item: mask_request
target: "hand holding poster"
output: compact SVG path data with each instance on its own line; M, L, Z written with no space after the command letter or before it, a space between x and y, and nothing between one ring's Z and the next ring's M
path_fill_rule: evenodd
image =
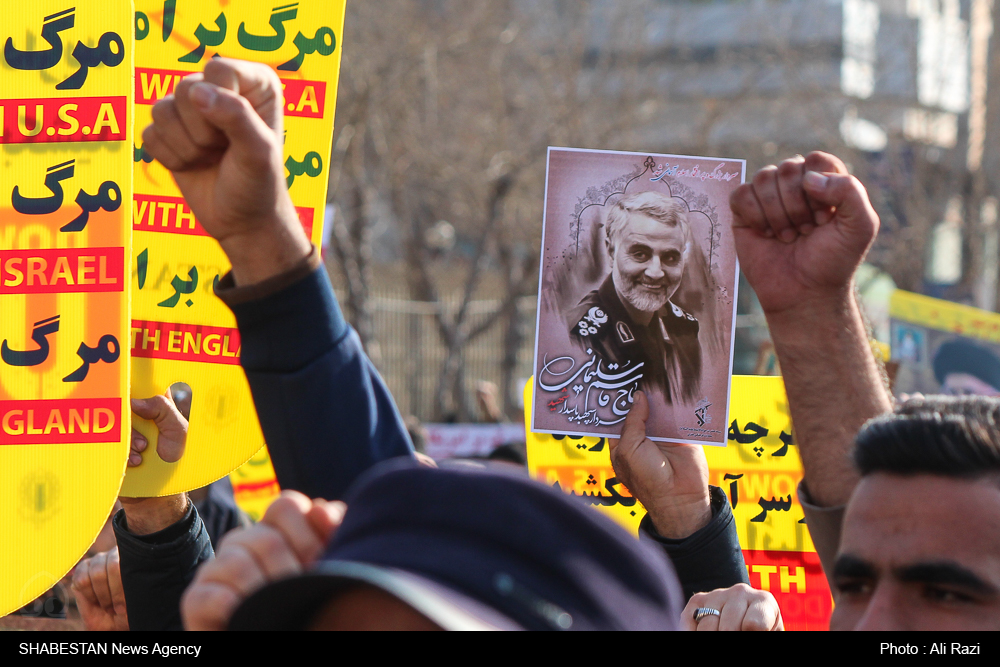
M151 450L140 467L128 470L122 494L137 497L167 495L204 486L235 470L257 452L264 444L246 379L240 366L241 341L232 313L214 294L214 287L230 268L225 255L196 217L167 170L138 143L134 147L136 190L132 211L136 251L133 255L134 318L129 341L134 359L133 395L142 398L155 395L177 381L191 385L193 394L187 451L177 464L163 459ZM283 89L284 163L289 191L307 235L316 246L321 243L328 177L326 161L330 152L340 61L340 40L344 18L345 0L303 0L278 6L258 0L187 2L172 0L137 0L136 5L136 125L140 130L150 124L155 103L175 93L182 79L201 72L214 56L264 63L276 71ZM137 427L154 444L156 440L154 427L137 420Z
M535 366L536 387L531 430L540 433L565 433L600 437L618 435L638 389L650 397L649 435L653 440L724 445L734 335L738 266L731 232L729 195L744 182L745 165L743 161L560 149L552 148L549 154Z
M30 3L7 3L0 35L5 69L0 82L0 218L0 546L0 617L28 603L59 581L82 557L104 525L117 496L128 455L128 406L129 360L122 347L128 340L130 303L126 273L131 237L126 216L132 195L131 139L132 2L116 0L74 8L61 1L41 0Z
M721 488L729 498L752 587L771 592L780 606L787 630L827 630L832 609L831 594L806 525L796 489L802 477L801 463L794 440L781 377L734 377L727 448L705 447L709 468L709 484ZM529 426L527 435L529 471L534 478L583 499L636 535L646 511L619 480L611 464L609 439L532 433ZM530 406L532 386L530 382L525 391L525 404Z

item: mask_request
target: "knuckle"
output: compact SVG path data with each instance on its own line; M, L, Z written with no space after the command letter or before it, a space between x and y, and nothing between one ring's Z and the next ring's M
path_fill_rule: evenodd
M151 145L155 145L159 139L158 134L154 125L148 125L143 131L141 135L144 143L146 146L147 150L150 149Z
M831 154L821 151L811 151L806 157L807 163L818 163L816 162L830 163L835 162L836 158Z
M255 113L251 105L247 99L241 96L222 94L218 97L217 108L220 115L226 118L231 122L235 121L239 121L249 116L250 114Z
M772 181L777 173L778 169L776 165L770 165L758 171L754 176L753 181L754 185L761 185L766 184Z
M87 563L87 561L83 561L74 570L72 581L72 586L75 588L82 588L88 585L90 581L89 570Z
M241 545L231 548L224 553L220 553L216 560L217 567L206 573L206 578L215 581L235 582L247 580L255 575L257 571L256 563L246 548Z
M90 574L91 585L96 589L107 588L108 584L108 575L106 566L93 571Z
M163 98L153 106L151 114L154 123L163 124L174 120L177 116L175 99L172 95Z
M842 164L840 160L834 156L825 152L815 151L807 156L805 162L805 168L810 171L827 172L835 172L840 170Z
M238 544L247 539L248 535L260 529L260 524L256 524L245 528L237 528L225 534L220 541L218 549L216 550L217 558ZM209 567L216 561L209 561L203 568Z
M268 92L272 94L276 94L282 90L282 85L279 77L275 71L269 67L255 63L254 65L257 70L260 77L263 88Z
M281 558L291 552L291 549L281 533L273 529L265 530L261 530L249 544L256 554L271 561Z
M282 514L292 512L303 514L311 507L312 503L305 495L295 491L284 491L281 495L271 506L265 516L272 513L277 514Z
M733 599L741 599L751 600L757 597L760 592L759 591L744 583L740 583L725 591L724 592Z
M173 406L173 402L164 395L156 395L151 399L155 407L160 410L174 407Z
M217 76L233 73L236 71L234 64L227 59L223 58L215 58L206 63L203 76L207 79L211 79Z
M189 92L193 85L194 85L203 79L203 75L199 73L187 76L177 83L174 90L174 95L176 99L183 100L189 99Z
M211 629L222 622L221 615L226 596L222 595L219 585L202 584L189 587L181 597L180 609L184 625L188 630Z
M741 210L747 207L753 201L754 197L752 186L747 184L739 187L731 196L730 202L732 207L737 210Z
M783 179L787 179L801 176L802 172L802 162L795 160L786 160L779 165L777 169L778 176Z

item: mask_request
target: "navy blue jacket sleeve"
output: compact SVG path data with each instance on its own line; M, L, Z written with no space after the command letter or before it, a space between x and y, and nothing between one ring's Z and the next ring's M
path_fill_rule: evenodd
M387 459L414 455L409 436L387 387L364 352L359 338L346 322L339 307L324 268L320 267L295 283L263 298L230 305L236 316L242 340L242 361L279 484L284 489L296 490L311 498L340 499L362 472Z
M673 564L684 591L686 601L698 593L728 588L741 583L749 584L749 578L734 519L726 494L720 488L711 487L713 519L706 527L685 539L673 540L660 537L647 513L640 525L640 539L653 541L662 548Z

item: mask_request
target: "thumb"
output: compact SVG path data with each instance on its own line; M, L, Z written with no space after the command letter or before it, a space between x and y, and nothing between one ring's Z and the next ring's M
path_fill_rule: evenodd
M339 502L331 502L323 500L316 500L306 515L306 519L316 534L324 543L328 543L333 537L342 522L347 510L346 504Z
M204 72L204 82L218 86L236 93L247 100L259 117L280 137L283 132L284 98L282 84L276 73L268 66L257 63L221 58L216 58L207 63Z
M872 206L866 189L858 179L850 175L809 171L803 176L803 185L810 197L820 204L835 208L837 218L848 224L853 223L865 225L875 221L877 227L877 215Z
M621 441L633 447L646 439L646 423L649 417L649 407L647 398L643 392L637 392L634 397L633 407L626 418L621 436Z
M261 155L269 155L277 138L275 132L255 110L248 99L231 90L204 81L195 84L190 91L190 98L206 120L227 136L230 145L230 149L249 158L254 156L259 160Z
M162 404L154 398L149 399L131 399L131 407L133 412L140 417L147 420L154 420L160 415Z
M159 425L161 421L169 417L181 417L180 414L172 400L165 395L158 395L148 399L132 399L131 402L132 411L141 418L155 422Z

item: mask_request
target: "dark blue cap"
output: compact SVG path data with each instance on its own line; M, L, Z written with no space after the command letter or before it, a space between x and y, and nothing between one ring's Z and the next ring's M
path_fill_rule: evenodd
M302 629L337 591L359 582L374 585L398 597L446 629L481 626L502 629L555 630L676 630L683 602L674 570L662 553L634 537L589 506L530 479L497 470L426 468L404 458L379 467L364 477L347 496L348 512L332 543L312 573L268 587L246 601L231 620L232 629ZM453 622L464 615L471 623Z
M1000 390L1000 360L994 352L987 348L962 339L956 339L942 344L939 348L933 361L933 369L938 383L943 385L947 376L953 373L962 373L970 375L978 379L996 389Z

